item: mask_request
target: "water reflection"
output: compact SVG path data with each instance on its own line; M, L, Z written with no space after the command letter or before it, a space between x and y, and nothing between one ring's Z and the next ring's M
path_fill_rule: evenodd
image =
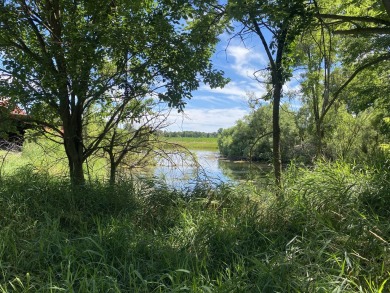
M270 165L262 163L251 163L244 161L234 161L219 159L218 162L219 167L223 173L226 177L233 181L246 181L255 180L267 176L272 169Z
M154 176L165 181L168 186L180 189L191 189L197 184L201 182L206 182L213 185L219 184L225 182L235 183L250 180L257 180L266 176L271 170L270 166L264 164L250 163L241 161L237 162L221 159L219 153L210 151L201 151L197 150L192 152L196 160L190 156L182 154L178 154L170 155L169 159L161 159L154 168Z

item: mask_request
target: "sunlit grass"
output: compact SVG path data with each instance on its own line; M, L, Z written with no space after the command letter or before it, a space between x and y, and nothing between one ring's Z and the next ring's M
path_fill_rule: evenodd
M191 150L206 150L217 151L218 149L217 137L203 137L199 138L187 137L169 137L164 139L171 143L177 144L183 146L188 149Z
M69 175L68 163L64 149L62 145L54 143L46 139L41 138L33 141L26 141L23 146L22 151L10 151L0 150L0 176L8 176L27 166L34 172L47 172L51 175L65 177ZM90 181L101 181L108 180L108 169L109 171L108 161L102 155L90 157L84 164L85 177ZM199 149L217 151L217 138L167 138L168 142L181 145L188 149L193 150Z
M69 172L67 158L63 146L44 139L37 139L39 140L25 142L21 151L12 151L0 150L0 158L1 176L9 176L14 174L20 170L27 167L33 171L31 172L46 172L53 176L67 177ZM107 172L108 169L107 162L104 158L95 156L87 160L84 166L86 179L97 180L104 180L108 177Z
M66 174L67 170L66 168L67 164L65 153L61 145L54 144L42 139L35 141L26 141L23 145L22 151L0 151L0 159L3 163L2 168L2 175L11 175L18 171L21 168L28 166L35 172L41 172L43 171L48 172L53 175L62 175Z

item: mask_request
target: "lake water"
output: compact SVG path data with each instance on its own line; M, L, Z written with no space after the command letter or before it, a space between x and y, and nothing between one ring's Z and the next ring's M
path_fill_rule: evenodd
M197 184L201 182L216 185L223 183L235 183L252 180L266 177L273 168L269 165L265 164L253 163L242 161L233 161L222 159L218 152L210 151L202 151L198 150L191 151L194 157L186 156L182 153L178 154L170 155L168 159L161 159L157 164L153 172L153 176L164 180L168 186L179 189L191 189Z

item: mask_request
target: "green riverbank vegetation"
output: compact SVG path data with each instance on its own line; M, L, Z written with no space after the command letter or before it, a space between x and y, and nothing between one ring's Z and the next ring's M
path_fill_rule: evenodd
M312 114L305 105L298 111L292 111L287 103L282 108L280 121L281 127L281 137L282 163L287 164L292 160L306 164L312 164L319 158L334 161L338 159L349 162L360 162L373 160L383 152L388 146L388 126L382 109L369 108L356 114L348 112L345 105L339 105L337 110L327 115L330 120L326 120L326 131L322 131L321 144L321 150L318 152L318 141ZM220 153L225 157L234 160L249 160L265 162L272 162L272 105L265 104L255 109L243 119L238 121L234 127L219 130L218 145Z
M277 200L271 189L259 188L250 184L239 186L221 185L213 190L202 185L190 192L173 191L149 181L126 181L113 186L97 182L73 189L67 180L25 167L12 177L2 178L0 185L0 292L239 292L387 292L389 288L390 246L389 200L390 178L388 162L377 167L359 166L343 163L318 163L314 169L291 166L285 174L284 202Z

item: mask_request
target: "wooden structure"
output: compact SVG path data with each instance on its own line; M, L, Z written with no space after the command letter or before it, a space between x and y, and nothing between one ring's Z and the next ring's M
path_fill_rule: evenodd
M12 107L10 110L8 99L0 98L0 143L3 147L8 148L12 145L14 145L17 147L21 147L24 141L24 137L26 130L32 127L30 124L26 123L24 118L28 117L27 116L26 112L18 106Z

